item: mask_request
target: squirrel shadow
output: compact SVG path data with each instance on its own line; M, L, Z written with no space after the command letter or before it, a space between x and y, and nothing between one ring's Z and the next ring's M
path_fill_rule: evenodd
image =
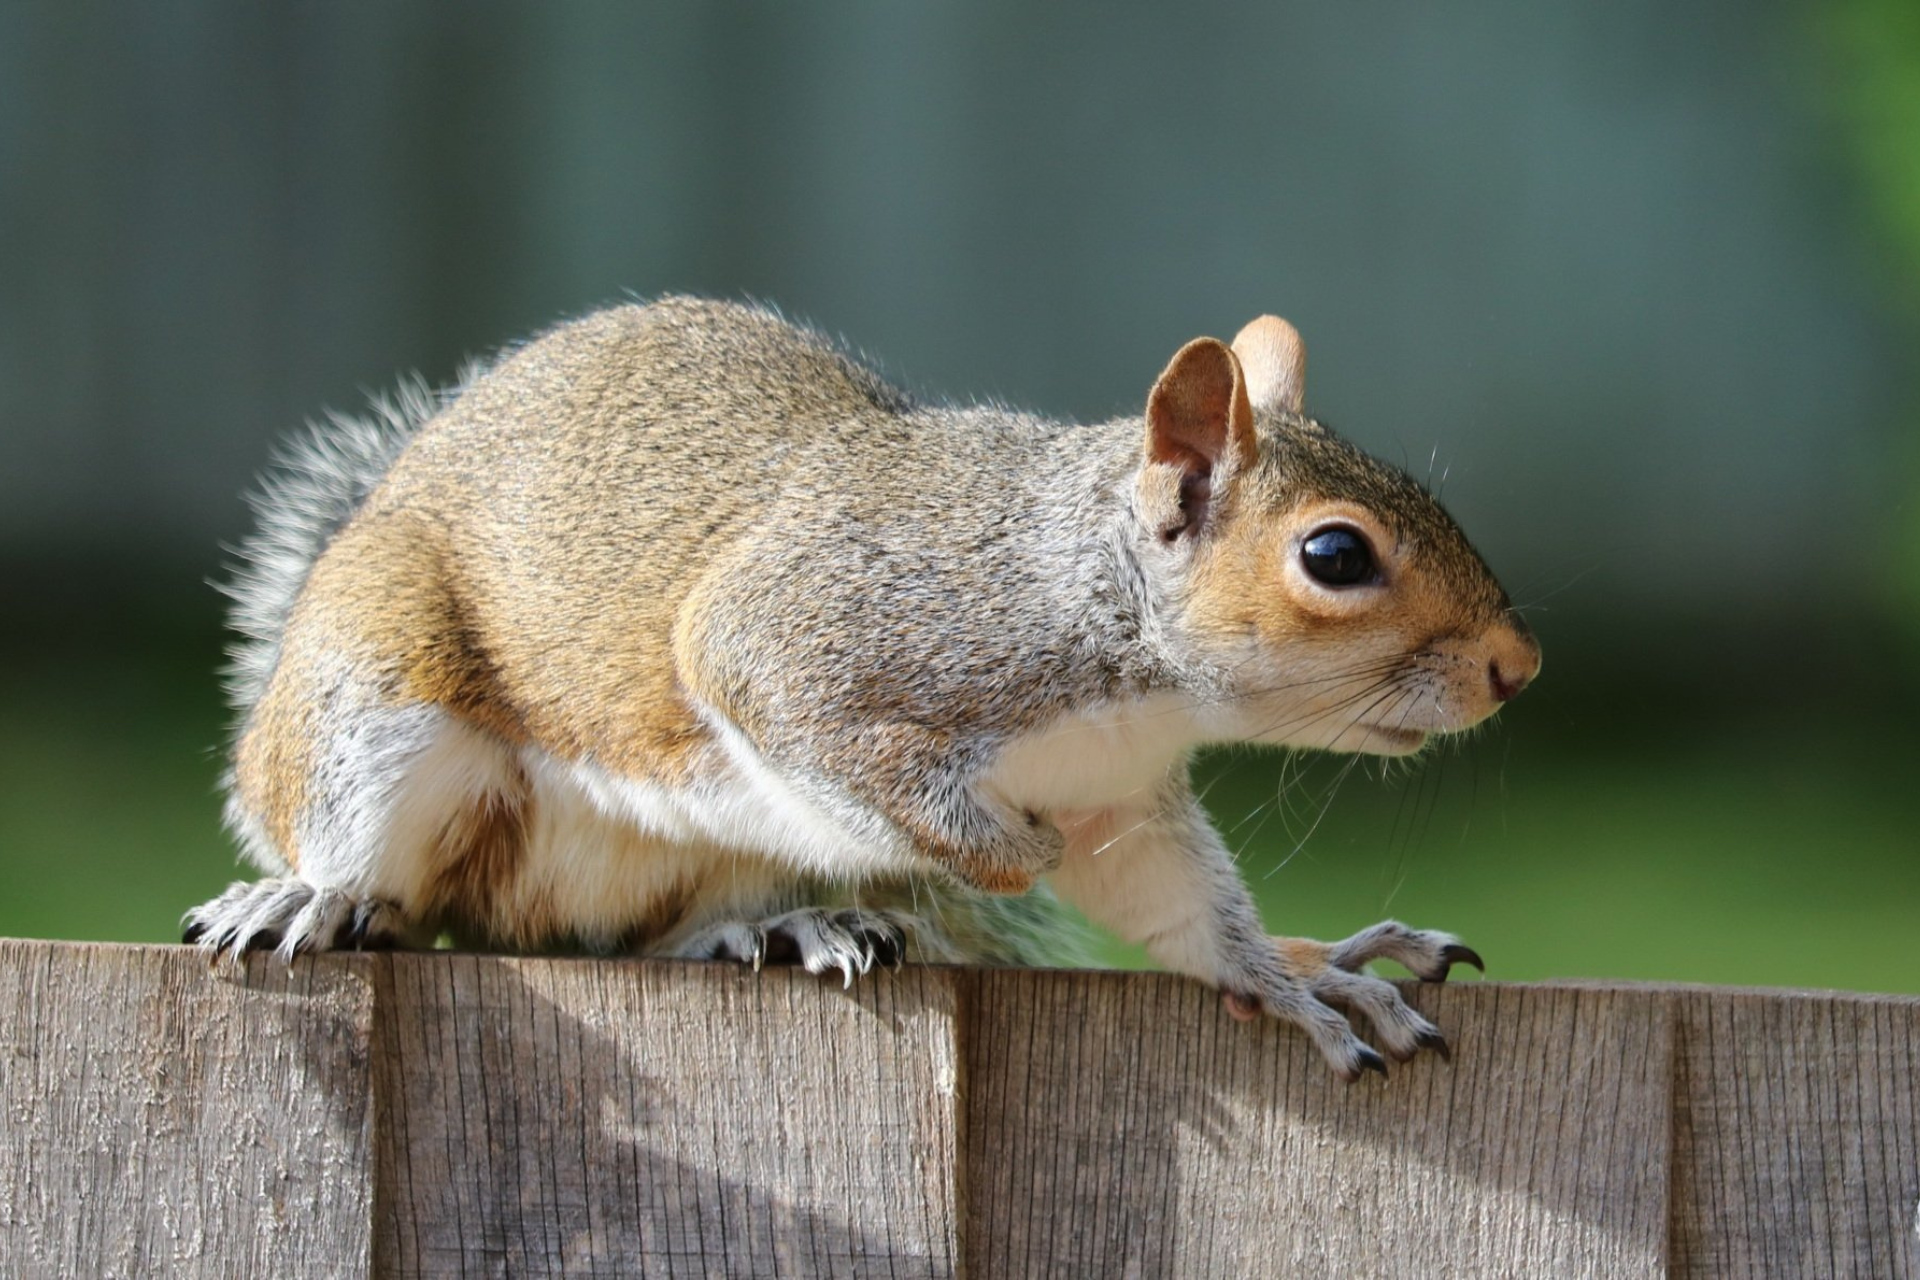
M1394 1274L1396 1258L1550 1263L1551 1274L1627 1272L1665 1247L1665 1182L1645 1168L1665 1124L1667 1026L1578 989L1408 986L1408 996L1453 1037L1454 1061L1427 1054L1349 1087L1335 1079L1302 1034L1275 1022L1236 1023L1209 989L1175 975L917 968L865 977L849 991L801 972L676 963L399 954L372 958L376 1013L372 1039L375 1269L380 1274L483 1272L955 1275ZM315 1038L315 1062L338 1057L331 1033Z
M1648 1170L1667 1121L1664 1027L1605 1006L1605 992L1404 983L1406 997L1454 1037L1452 1062L1430 1052L1348 1086L1333 1075L1303 1033L1270 1019L1238 1023L1223 1009L1217 992L1170 974L1009 971L973 975L967 1055L969 1167L991 1169L992 1195L970 1195L965 1258L968 1273L997 1275L1404 1274L1442 1259L1471 1270L1572 1274L1638 1274L1666 1249L1665 1180Z
M932 1021L908 984L887 978L846 998L806 973L770 970L758 976L730 966L396 954L389 960L375 1063L379 1171L373 1259L378 1274L487 1273L948 1276L956 1272L956 1226L932 1161L941 1140L938 1106L918 1105L888 1072Z

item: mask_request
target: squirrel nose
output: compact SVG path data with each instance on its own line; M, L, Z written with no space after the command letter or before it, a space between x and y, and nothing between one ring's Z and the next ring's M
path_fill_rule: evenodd
M1488 670L1491 693L1496 702L1504 703L1515 697L1525 688L1533 673L1522 670L1510 676L1503 672L1498 659L1490 661Z
M1518 696L1538 674L1541 664L1541 651L1538 642L1518 615L1512 615L1509 628L1503 633L1496 631L1489 638L1491 651L1487 667L1489 692L1495 704L1502 704Z
M1518 695L1538 673L1540 666L1540 655L1538 646L1529 635L1524 635L1521 643L1510 651L1491 657L1488 664L1489 691L1495 703L1505 703Z

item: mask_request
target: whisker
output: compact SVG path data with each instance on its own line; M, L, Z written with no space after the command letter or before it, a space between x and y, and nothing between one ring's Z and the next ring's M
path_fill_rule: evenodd
M1446 767L1446 755L1440 755L1421 771L1406 839L1401 846L1396 859L1396 879L1383 904L1383 910L1389 907L1410 874L1414 851L1425 846L1433 815L1437 809Z
M1088 857L1097 857L1131 835L1159 820L1163 815L1162 810L1151 811L1137 823L1112 837L1090 853Z
M1522 604L1512 606L1516 612L1541 609L1546 601L1568 590L1606 565L1597 562L1584 569L1543 595Z
M1319 810L1308 830L1299 837L1291 851L1268 870L1263 879L1270 879L1301 853L1331 808L1340 786L1355 768L1361 757L1355 754L1345 760L1324 793Z
M1377 681L1358 691L1315 713L1286 717L1268 724L1251 737L1258 739L1284 731L1296 731L1310 727L1344 711L1380 690L1387 691L1352 718L1351 724L1359 724L1383 701L1394 695L1398 687L1397 677L1390 677ZM1336 733L1330 741L1338 739Z
M1554 587L1544 599L1563 590L1606 565L1623 554L1649 550L1657 544L1649 540L1628 540L1597 550L1584 550L1557 557L1553 563L1543 567L1518 586L1511 594L1517 599L1529 599L1529 606L1538 602L1532 599L1533 591L1543 580L1550 581L1559 576L1569 565L1589 561L1573 578Z
M1230 844L1229 851L1234 864L1239 864L1262 832L1270 815L1279 809L1279 796L1262 802L1243 816L1239 822L1225 832L1224 836L1234 836L1248 822L1258 820L1252 831L1238 839L1237 844Z
M1305 770L1303 753L1290 752L1282 757L1281 768L1274 796L1260 805L1237 825L1235 830L1258 815L1259 821L1253 830L1244 839L1234 858L1237 863L1263 830L1269 818L1276 813L1281 814L1282 824L1290 837L1294 816L1290 800L1295 793L1305 789Z

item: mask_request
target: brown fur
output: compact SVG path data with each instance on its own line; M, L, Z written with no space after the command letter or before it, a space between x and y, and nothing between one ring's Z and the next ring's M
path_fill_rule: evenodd
M258 820L291 871L299 870L299 848L293 825L298 815L306 810L309 800L306 783L311 771L310 749L317 736L313 706L304 695L311 682L303 678L297 662L283 659L280 678L265 692L236 744L231 786L237 802Z
M499 922L521 868L531 801L522 793L490 794L484 801L455 816L436 843L434 872L427 888L425 915L461 921ZM501 935L518 941L539 937L540 930L523 930L507 919Z
M1305 978L1317 976L1329 967L1330 944L1311 939L1297 938L1276 938L1275 944L1284 966L1289 973Z

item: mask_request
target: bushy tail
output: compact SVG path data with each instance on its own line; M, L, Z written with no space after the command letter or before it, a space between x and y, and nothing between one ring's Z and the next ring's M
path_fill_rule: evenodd
M391 393L372 398L367 412L359 416L332 413L284 445L248 502L256 521L254 530L235 549L227 580L215 585L232 600L228 623L237 634L226 673L227 696L241 717L256 703L275 665L285 621L316 559L379 483L419 427L439 410L449 397L431 390L422 379L408 378Z

